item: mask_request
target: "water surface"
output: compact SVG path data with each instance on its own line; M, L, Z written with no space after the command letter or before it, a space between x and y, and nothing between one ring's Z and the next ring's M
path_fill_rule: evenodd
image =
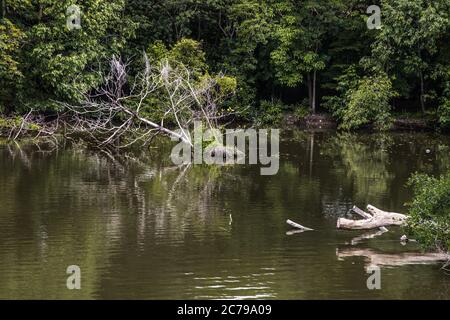
M419 250L414 244L402 246L398 240L403 231L394 227L381 236L351 244L363 231L336 231L336 219L345 215L354 204L363 207L369 204L391 211L406 212L405 203L411 200L411 191L405 185L410 174L416 171L437 174L450 170L450 137L426 133L364 134L338 134L330 132L283 131L280 146L280 170L276 176L261 176L259 166L195 167L174 168L169 161L170 146L165 144L151 149L142 161L122 161L74 147L50 151L45 146L0 144L0 298L75 299L316 299L332 298L379 299L450 299L450 276L442 272L440 264L423 265L381 266L382 290L368 290L366 284L371 255L395 254ZM70 265L80 265L82 290L72 291L66 288L66 268ZM291 234L285 219L291 219L316 230L312 232ZM353 252L366 253L370 256L347 256Z

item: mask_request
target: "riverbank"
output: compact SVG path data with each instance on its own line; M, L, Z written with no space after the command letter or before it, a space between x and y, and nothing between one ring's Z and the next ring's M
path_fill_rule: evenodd
M57 133L59 131L55 122L59 120L54 117L47 118L43 115L38 115L38 120L34 119L30 119L25 116L9 116L11 117L0 116L0 137L8 139L16 139L22 137L47 136ZM290 129L339 130L339 123L329 114L325 113L311 114L301 118L293 113L285 113L280 124L281 127ZM440 130L437 120L427 115L423 116L419 114L399 114L394 116L391 128L387 131L415 131L419 132L426 131L439 131L445 133L449 131ZM370 131L378 131L373 126L369 125L357 130L359 132ZM236 122L240 126L252 126L251 121L242 121L242 119ZM265 125L268 127L276 127L276 125Z
M284 114L282 125L292 128L311 129L338 129L339 123L329 114L324 113L309 115L303 118L299 118L293 113ZM439 129L438 123L436 120L429 117L421 117L418 115L401 114L394 117L391 128L388 131L432 131ZM370 131L377 130L374 127L369 125L357 131Z

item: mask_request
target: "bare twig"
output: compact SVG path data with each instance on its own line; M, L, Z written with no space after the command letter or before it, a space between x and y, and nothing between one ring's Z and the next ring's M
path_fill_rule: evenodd
M192 72L182 64L170 63L166 59L157 66L152 66L144 53L144 70L131 80L127 70L129 64L116 57L111 60L109 73L103 76L102 86L92 93L83 93L83 101L78 105L63 104L71 113L71 122L65 125L65 135L82 134L94 142L101 148L113 147L118 148L128 147L138 142L145 144L157 134L163 134L173 137L193 146L192 138L187 130L195 119L206 123L210 129L217 128L217 120L227 115L220 112L218 107L221 97L217 94L218 86L215 78L195 79ZM149 99L156 97L163 117L157 120L149 118L148 106ZM170 117L175 122L176 130L169 128L165 125L165 119Z

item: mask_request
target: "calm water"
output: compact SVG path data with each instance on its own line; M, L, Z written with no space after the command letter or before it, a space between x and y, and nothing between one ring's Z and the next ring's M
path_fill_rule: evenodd
M351 244L351 240L365 232L336 230L336 218L345 215L354 204L363 207L369 203L387 210L405 212L404 203L411 200L411 192L404 184L414 170L435 174L450 170L450 137L431 134L350 135L346 134L285 131L280 146L280 170L277 176L260 176L259 166L211 167L199 166L182 169L172 168L168 160L169 145L154 148L143 162L114 160L74 148L49 152L45 147L0 144L0 298L71 298L106 299L127 298L150 299L247 299L251 298L284 299L318 299L331 298L382 299L430 298L450 299L450 276L440 270L441 264L381 266L382 290L367 290L367 268L372 258L385 261L403 252L418 250L414 243L403 246L398 241L403 231L393 228L383 236ZM66 288L66 267L78 264L81 268L81 291L71 291ZM285 219L292 219L317 231L291 234Z

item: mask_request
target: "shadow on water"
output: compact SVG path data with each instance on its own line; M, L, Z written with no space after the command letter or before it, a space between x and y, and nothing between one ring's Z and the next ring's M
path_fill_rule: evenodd
M389 232L373 238L361 238L362 232L336 231L336 219L345 215L354 204L363 207L369 203L390 211L405 212L404 203L411 200L411 191L404 186L408 178L415 171L437 174L450 170L450 137L426 133L366 134L351 134L324 132L284 131L280 145L280 170L276 176L261 176L258 166L191 166L175 167L169 162L170 144L162 143L148 150L118 158L76 147L53 150L50 146L0 144L0 298L106 298L181 299L218 298L237 299L252 298L309 299L335 298L450 299L450 279L437 264L395 264L398 255L414 259L418 244L400 245L401 229L391 227ZM74 292L66 288L66 267L79 264L82 274L82 289ZM371 264L381 265L382 290L368 290L366 267ZM316 230L311 232L289 234L285 219L292 219Z

